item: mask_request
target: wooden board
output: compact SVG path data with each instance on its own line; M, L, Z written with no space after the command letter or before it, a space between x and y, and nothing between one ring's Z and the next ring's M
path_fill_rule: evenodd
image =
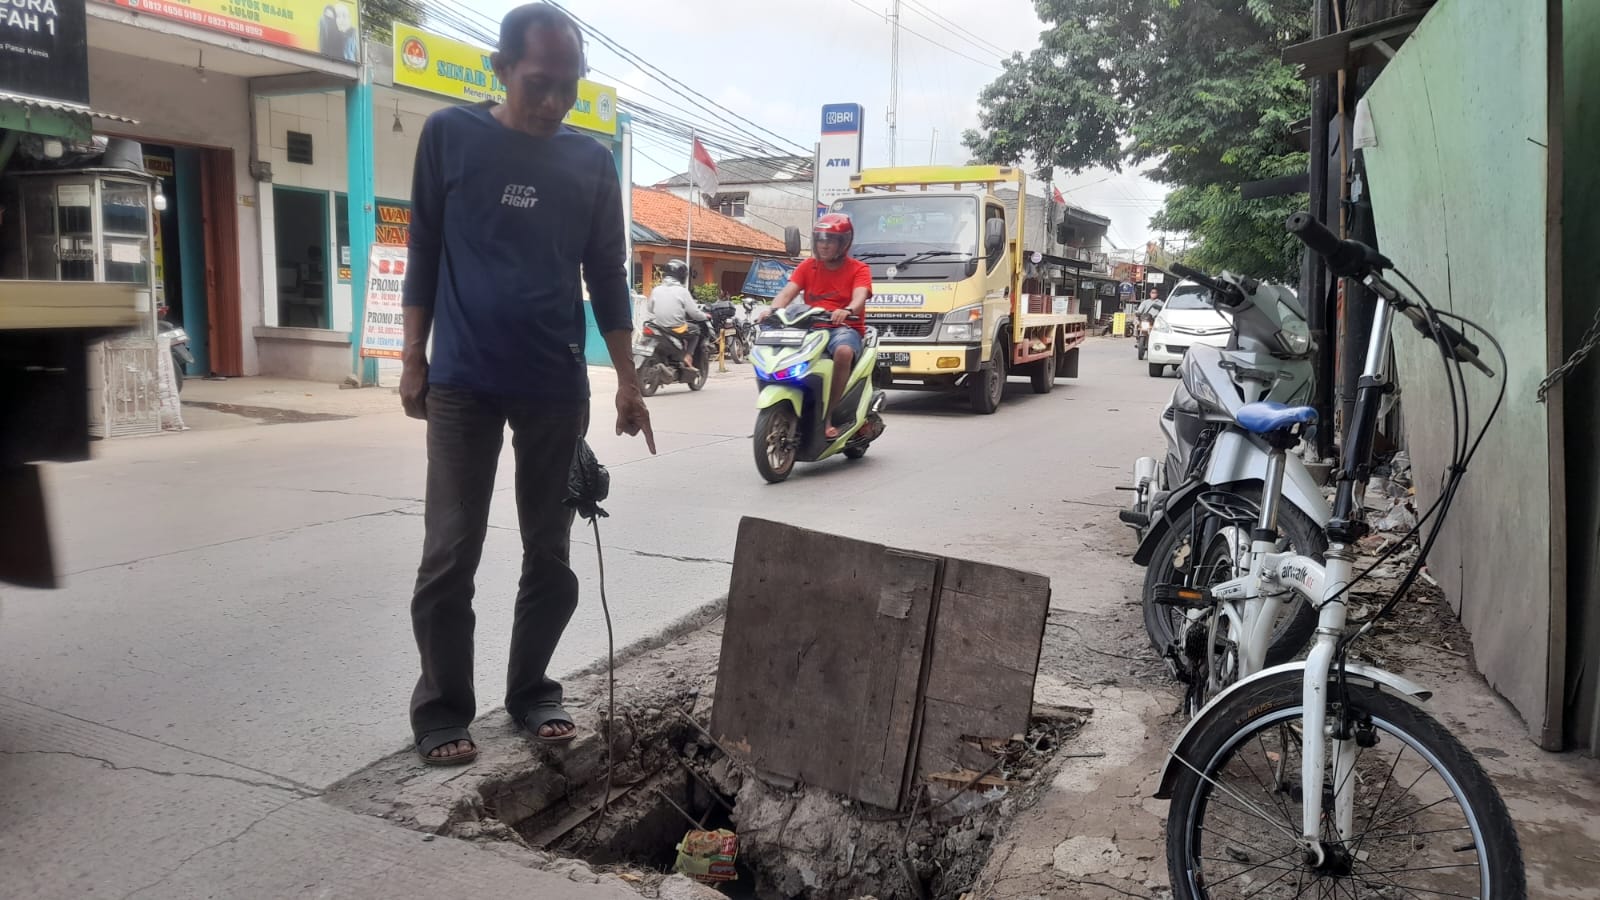
M892 551L878 544L847 539L748 517L741 522L730 589L711 730L723 745L760 769L887 808L897 808L905 795L930 618L941 566L938 558Z
M139 300L137 286L126 284L0 280L0 330L69 328L120 329L136 327L149 318L148 305L142 313L138 308Z
M925 711L921 728L915 773L918 778L962 769L985 770L995 758L964 738L1007 738L1027 731L1050 594L1046 576L952 558L946 562L924 696Z

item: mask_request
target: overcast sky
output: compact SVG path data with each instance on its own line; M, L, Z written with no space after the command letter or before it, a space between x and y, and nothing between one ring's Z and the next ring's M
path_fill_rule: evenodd
M865 165L888 165L890 146L886 121L890 73L890 28L885 19L888 0L614 0L587 3L563 0L563 5L622 46L730 110L808 149L817 141L821 105L832 102L859 102L866 108ZM1042 29L1031 0L903 0L898 148L900 164L963 164L968 158L960 133L977 125L979 92L999 74L998 48L1007 52L1032 50ZM1061 185L1070 203L1112 217L1111 243L1122 248L1140 246L1151 234L1147 220L1159 207L1166 188L1134 174L1094 170L1063 178ZM686 106L690 102L592 38L588 48L593 80L618 86L620 96L659 106L662 98ZM635 181L645 185L687 168L684 144L646 131L635 147ZM497 20L515 2L492 0L477 9ZM712 108L707 114L722 120L725 114Z

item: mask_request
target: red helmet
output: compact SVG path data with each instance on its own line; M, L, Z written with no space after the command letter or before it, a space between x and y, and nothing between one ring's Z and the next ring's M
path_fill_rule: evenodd
M854 230L850 217L842 213L829 213L819 218L813 230L813 255L826 263L841 261L848 256L853 242ZM821 248L825 242L829 247L829 251L826 255Z

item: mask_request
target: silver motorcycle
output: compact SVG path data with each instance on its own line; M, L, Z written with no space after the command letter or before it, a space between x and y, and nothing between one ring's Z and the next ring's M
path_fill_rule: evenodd
M1170 270L1209 289L1209 301L1232 321L1235 333L1224 348L1191 345L1179 367L1180 382L1159 421L1167 446L1165 458L1142 457L1135 462L1132 486L1133 505L1120 516L1142 536L1134 561L1147 567L1143 606L1148 636L1182 680L1194 675L1180 670L1179 661L1188 658L1174 644L1187 613L1178 589L1231 579L1247 561L1252 526L1260 506L1271 451L1263 439L1240 427L1234 417L1244 404L1262 402L1298 405L1310 402L1314 371L1312 343L1303 306L1292 289L1226 273L1214 278L1178 264ZM1297 456L1289 456L1278 523L1285 547L1317 558L1326 548L1325 525L1331 512L1315 479ZM1307 641L1316 625L1316 612L1302 602L1286 610L1275 627L1268 659L1280 662L1292 658Z

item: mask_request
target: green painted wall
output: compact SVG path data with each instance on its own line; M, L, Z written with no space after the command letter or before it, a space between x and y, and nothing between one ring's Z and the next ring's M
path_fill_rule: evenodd
M1595 429L1600 426L1600 357L1593 356L1566 380L1560 396L1564 407L1568 519L1569 615L1567 669L1569 683L1566 731L1569 743L1600 755L1600 644L1600 440ZM1600 310L1600 166L1595 161L1600 158L1600 4L1590 0L1566 0L1563 12L1564 114L1563 219L1563 350L1570 355Z
M1559 740L1559 698L1548 689L1552 660L1551 498L1547 407L1534 402L1535 387L1547 369L1546 278L1548 20L1545 3L1529 0L1442 0L1401 48L1367 95L1379 146L1366 152L1381 248L1441 307L1476 320L1500 338L1511 359L1506 406L1472 466L1451 520L1428 562L1474 637L1476 663L1491 684L1517 708L1535 739L1546 745ZM1431 503L1448 460L1450 428L1446 382L1437 352L1407 328L1397 331L1400 382L1420 500ZM1494 384L1471 369L1466 375L1474 421L1479 423L1493 400Z

